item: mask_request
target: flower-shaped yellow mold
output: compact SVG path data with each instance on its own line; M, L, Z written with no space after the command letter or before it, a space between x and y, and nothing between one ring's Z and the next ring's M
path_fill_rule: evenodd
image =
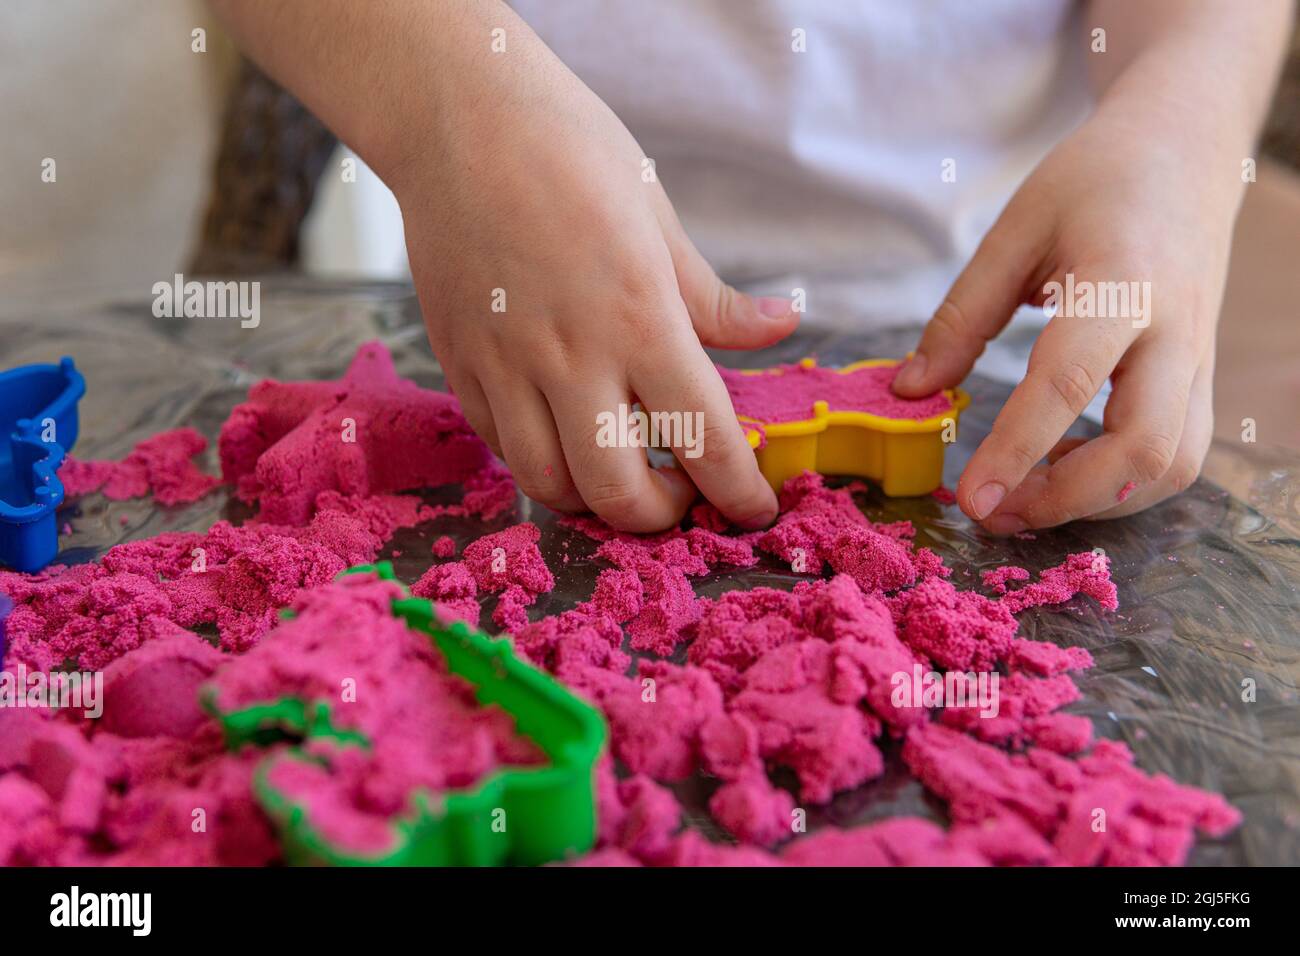
M959 388L944 390L952 405L951 409L923 420L889 418L861 411L832 411L825 400L814 401L812 418L780 423L769 423L738 415L765 479L778 491L787 479L805 470L869 478L881 484L886 495L893 497L922 496L941 486L945 445L955 439L959 414L970 403L970 396ZM856 362L838 369L842 375L862 368L900 364L895 359L875 359ZM769 374L771 369L745 369L742 374ZM807 358L799 363L805 368L816 367L815 359Z

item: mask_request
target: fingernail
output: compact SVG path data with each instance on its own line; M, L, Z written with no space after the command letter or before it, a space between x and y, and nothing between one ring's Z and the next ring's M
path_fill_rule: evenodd
M895 384L904 387L912 387L917 385L922 381L927 363L926 355L917 352L902 369L896 377Z
M1007 536L1019 533L1028 529L1028 524L1019 516L1012 514L1001 514L989 518L985 523L986 529L996 536Z
M971 499L971 503L975 513L973 517L977 520L981 520L993 511L1006 495L1007 489L1000 483L995 481L986 483L975 492Z
M755 302L756 308L761 315L771 318L785 317L791 311L791 302L787 299L775 297L756 297Z

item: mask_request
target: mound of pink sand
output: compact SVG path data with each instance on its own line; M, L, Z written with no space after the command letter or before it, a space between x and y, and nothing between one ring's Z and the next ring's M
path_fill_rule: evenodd
M363 496L457 483L483 470L492 458L486 446L468 427L453 396L424 389L396 375L390 354L380 343L374 342L361 346L343 378L337 381L283 383L267 379L252 388L247 402L235 407L220 431L219 448L224 480L234 483L241 499L260 502L263 520L294 524L306 522L321 491Z

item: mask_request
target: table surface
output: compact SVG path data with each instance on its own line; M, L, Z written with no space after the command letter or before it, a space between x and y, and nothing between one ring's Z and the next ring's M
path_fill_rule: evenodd
M914 521L918 544L935 548L954 570L954 582L970 588L982 569L1010 562L1036 570L1056 565L1069 553L1102 547L1111 559L1122 608L1108 615L1082 597L1058 609L1032 609L1021 616L1023 636L1089 648L1097 666L1077 678L1084 697L1069 710L1091 717L1098 735L1126 740L1143 769L1224 794L1245 814L1244 826L1224 840L1199 842L1192 863L1300 864L1300 624L1300 453L1281 447L1218 441L1205 478L1178 498L1121 521L1077 524L1026 540L996 541L983 536L955 509L928 498L890 500L873 491L865 506L873 519ZM414 299L405 286L264 280L261 327L244 331L235 320L153 318L147 301L61 312L55 307L28 321L0 320L0 368L73 355L89 382L76 456L121 457L141 438L167 428L190 424L213 439L232 406L262 377L294 379L337 377L360 342L379 337L393 350L400 372L429 387L444 387L440 370L427 348ZM579 559L595 550L591 542L558 527L551 512L523 498L516 513L490 524L446 517L397 534L387 547L400 577L410 583L427 568L431 540L448 533L461 545L516 521L533 520L543 529L542 544L558 583L531 611L532 617L559 612L590 595L600 564ZM201 530L223 516L237 521L248 513L222 490L187 508L162 509L145 500L113 503L96 494L66 506L62 561L93 561L116 543L173 530ZM907 812L942 821L943 805L926 795L887 745L886 775L810 813L809 827L853 825ZM731 364L760 365L816 354L825 365L902 354L915 340L913 329L852 336L806 330L765 353L717 357ZM965 383L974 400L947 462L945 483L951 487L1006 395L1007 388L976 378ZM767 560L754 569L697 580L697 593L710 597L738 587L790 587L797 578L783 565ZM719 837L704 807L714 783L700 776L675 787L690 824ZM1255 683L1255 701L1243 702L1243 681ZM429 500L453 500L454 489L429 492ZM209 449L206 467L216 473L215 449Z

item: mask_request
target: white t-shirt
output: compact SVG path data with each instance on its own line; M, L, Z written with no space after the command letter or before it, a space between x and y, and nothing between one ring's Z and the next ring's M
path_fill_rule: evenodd
M651 158L691 237L725 277L779 294L806 287L809 318L821 322L917 322L928 316L1016 185L1086 109L1082 30L1068 0L514 0L514 7L561 58L615 110ZM25 308L22 286L67 296L75 286L111 284L136 293L180 268L192 245L207 190L224 86L214 80L219 55L191 51L191 30L211 23L199 1L116 0L110 10L91 0L1 8L0 82L0 165L12 174L0 190L0 278L5 308ZM344 189L327 174L303 237L306 269L389 276L402 257L401 219L391 195L377 181ZM58 159L58 183L40 181L44 157Z
M566 64L616 112L651 159L688 233L721 274L733 281L788 294L787 284L807 282L810 315L833 322L838 312L890 322L927 318L1019 182L1080 118L1088 102L1082 60L1085 37L1069 0L655 0L513 0L512 6Z

